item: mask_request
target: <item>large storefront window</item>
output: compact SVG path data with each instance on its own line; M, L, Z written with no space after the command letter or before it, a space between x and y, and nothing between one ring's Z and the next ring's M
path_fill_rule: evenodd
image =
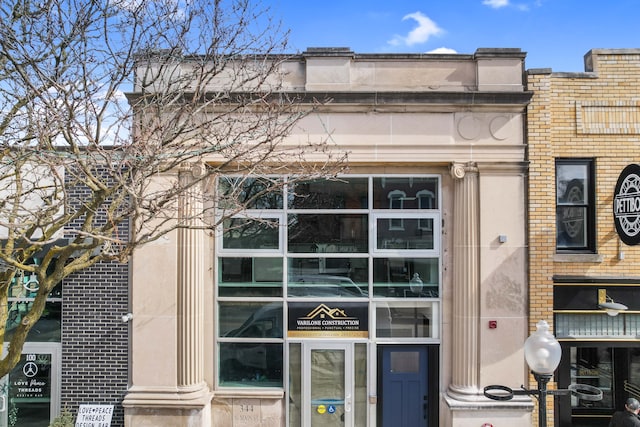
M435 343L440 337L439 315L441 278L441 216L439 176L346 176L333 179L304 181L289 178L257 179L234 177L221 178L217 189L224 197L220 203L221 215L226 215L232 207L245 206L223 222L217 231L216 272L218 386L224 387L265 387L288 388L293 400L288 409L303 421L314 414L299 415L295 395L300 392L300 359L316 357L344 358L344 365L367 366L367 342ZM333 348L299 346L323 337L345 342L344 346ZM362 385L362 398L350 403L366 407L366 369L362 374L344 381ZM338 326L325 327L328 321L332 325L360 325L347 331ZM298 320L308 329L292 331ZM348 338L361 341L354 347L346 344Z
M282 387L283 346L282 342L283 332L283 322L282 303L276 302L264 304L258 303L220 302L218 309L219 315L220 347L220 385L268 387L269 386Z

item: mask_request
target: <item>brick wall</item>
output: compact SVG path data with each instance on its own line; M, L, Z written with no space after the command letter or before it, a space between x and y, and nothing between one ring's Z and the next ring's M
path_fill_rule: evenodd
M124 427L124 413L121 404L128 386L129 323L122 322L122 316L128 312L128 294L129 280L128 265L114 262L98 264L84 271L76 273L63 281L62 322L61 408L67 407L75 414L80 404L101 404L114 405L114 412L111 427ZM78 203L89 194L89 189L81 185L73 188L72 203ZM128 232L128 223L118 225L118 234L125 237ZM70 229L77 228L81 225L80 219L78 223L69 224ZM97 221L105 221L105 216L98 216Z
M62 333L62 367L61 406L69 408L75 415L78 405L87 403L115 405L111 427L120 427L124 425L123 409L121 405L128 385L128 331L129 323L122 322L121 317L128 311L128 266L116 263L104 263L65 279L63 290Z
M629 163L640 163L640 133L636 119L640 111L640 49L627 50L594 50L587 59L589 73L553 73L549 70L528 70L528 89L535 92L528 110L528 144L530 167L529 187L530 311L530 332L534 331L536 322L542 319L553 325L553 275L640 277L640 246L628 247L619 242L613 220L612 203L615 184L622 169ZM562 157L596 158L596 239L597 257L579 256L569 260L556 256L555 171L555 159ZM622 245L625 253L624 261L618 255Z
M541 319L552 321L552 275L627 276L640 276L640 247L624 247L625 260L618 260L619 240L614 227L612 208L613 193L618 176L626 164L640 161L640 133L634 129L633 113L640 112L640 56L638 49L634 55L627 50L594 51L592 60L595 73L550 73L546 70L529 70L528 89L535 92L528 113L528 143L530 167L529 190L530 302L530 331L535 330L535 323ZM596 263L585 258L585 262L560 262L555 257L555 159L561 157L596 158L596 190L597 252L602 258ZM578 114L585 120L585 106L602 108L602 117L614 116L609 124L601 127L601 133L592 133L597 124L578 123ZM591 114L591 120L597 120L597 115Z

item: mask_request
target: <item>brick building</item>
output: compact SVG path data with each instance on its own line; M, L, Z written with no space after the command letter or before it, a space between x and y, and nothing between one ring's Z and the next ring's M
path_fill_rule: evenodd
M563 351L562 361L556 373L557 384L561 389L573 384L587 384L603 390L603 400L594 402L567 396L558 398L555 407L550 399L550 412L555 415L555 426L607 426L610 414L623 406L624 399L630 395L638 397L640 388L640 247L625 244L614 226L614 194L618 181L625 166L640 162L640 49L594 49L585 55L585 72L573 73L552 72L548 69L530 69L527 74L528 89L535 93L528 109L529 211L529 235L530 331L541 318L553 323L555 335L561 343ZM628 308L614 316L605 314L606 303L621 303ZM623 218L627 232L635 234L637 217L632 212ZM638 188L632 176L620 190L630 199Z
M83 404L113 405L114 410L111 427L120 427L124 426L124 413L121 403L128 387L129 333L129 322L123 322L123 316L128 312L129 296L129 265L113 262L103 262L63 280L50 295L43 315L30 332L25 343L22 356L17 366L0 381L1 398L0 426L20 426L46 427L65 407L75 415L79 406ZM37 289L24 280L13 282L10 293L8 331L11 332L33 302ZM76 202L83 200L84 188L71 186L69 190L70 199ZM41 386L27 392L20 388L37 381ZM119 225L119 231L124 235L129 231L127 222ZM69 223L67 229L78 228L82 222L80 218L77 223Z

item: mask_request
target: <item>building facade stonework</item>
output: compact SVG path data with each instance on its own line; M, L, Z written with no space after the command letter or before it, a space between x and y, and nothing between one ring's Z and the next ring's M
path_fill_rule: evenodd
M333 426L431 425L470 427L482 422L520 427L531 425L532 401L528 398L498 403L483 397L483 386L495 383L523 383L526 379L522 343L528 334L525 215L526 174L525 111L531 95L524 87L524 53L517 49L480 49L471 55L358 54L346 49L313 48L288 59L285 91L299 95L303 109L314 99L330 99L301 120L288 138L290 143L330 138L336 150L348 153L348 171L336 180L291 181L280 197L260 200L260 209L249 209L210 233L182 230L150 243L135 253L131 265L131 384L123 403L126 426ZM231 172L206 191L224 191L240 182L263 185L259 178L241 180ZM198 210L198 194L186 194L185 205ZM261 229L265 218L282 226Z
M621 173L627 165L639 163L640 120L640 51L636 49L594 49L585 55L585 72L575 73L552 72L549 68L527 70L527 87L534 95L527 112L529 176L529 235L530 331L541 318L555 325L553 331L561 343L563 354L556 376L557 386L564 389L572 384L586 384L603 390L603 401L591 402L568 396L549 401L549 422L559 426L591 425L607 426L612 412L622 408L627 397L638 397L640 350L636 325L639 307L637 298L640 282L640 248L623 243L614 226L614 192ZM612 317L604 313L602 302L622 303L628 309Z

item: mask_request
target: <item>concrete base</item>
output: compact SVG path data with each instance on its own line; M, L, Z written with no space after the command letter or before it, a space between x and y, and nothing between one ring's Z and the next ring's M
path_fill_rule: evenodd
M269 398L264 396L260 397L256 396L236 396L221 398L216 397L212 403L212 415L215 427L284 427L285 423L284 400L280 397Z
M450 395L444 396L446 414L441 414L441 418L448 419L446 425L452 427L479 427L485 424L494 427L532 427L532 412L534 408L534 404L530 397L523 396L517 396L509 401L493 401L479 394L475 399L460 400Z
M123 401L125 423L125 427L211 427L211 403L212 395L205 383L188 389L160 388L152 388L132 387Z

